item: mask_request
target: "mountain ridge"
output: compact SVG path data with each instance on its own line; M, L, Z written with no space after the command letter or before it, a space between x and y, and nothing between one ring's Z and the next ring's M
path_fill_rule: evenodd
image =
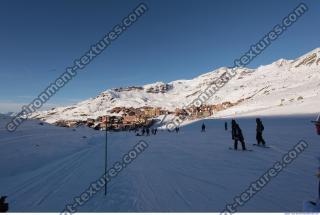
M320 65L320 48L317 48L293 60L280 59L270 64L260 66L255 69L243 68L235 68L237 75L207 101L207 104L218 104L224 102L235 102L241 99L251 98L238 105L220 113L216 113L215 116L236 115L242 112L255 111L262 109L270 110L275 108L280 109L286 106L289 113L308 113L317 111L313 104L318 104L320 94L319 89L320 77L319 73ZM116 107L132 107L137 108L145 106L156 107L160 107L172 111L183 106L199 96L207 87L214 83L222 74L231 69L226 67L221 67L217 69L203 74L188 80L177 80L165 83L161 81L141 86L122 87L110 89L102 92L95 97L85 100L74 105L63 107L59 107L46 111L41 111L33 113L31 118L37 118L50 123L53 123L59 120L84 120L87 118L95 118L105 115L113 115L109 112ZM310 104L310 108L304 108L300 111L290 106L297 105L304 107L301 103Z

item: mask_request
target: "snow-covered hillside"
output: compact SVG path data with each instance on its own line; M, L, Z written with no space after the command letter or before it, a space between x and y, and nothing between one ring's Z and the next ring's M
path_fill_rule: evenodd
M212 98L207 101L207 104L217 104L228 101L235 102L241 99L250 98L239 104L224 111L215 113L216 116L253 115L257 114L262 115L280 115L297 114L316 113L320 104L320 47L294 60L289 60L281 59L269 65L261 66L256 69L240 68L236 69L237 75L215 94ZM168 83L159 82L138 87L131 87L112 89L107 90L96 97L92 98L71 106L54 108L52 110L34 113L32 117L51 123L61 120L73 119L78 120L84 120L108 114L111 109L115 107L140 107L147 106L164 108L169 110L173 110L178 107L182 107L195 99L209 86L214 83L216 79L228 70L228 68L223 67L190 80L179 80Z

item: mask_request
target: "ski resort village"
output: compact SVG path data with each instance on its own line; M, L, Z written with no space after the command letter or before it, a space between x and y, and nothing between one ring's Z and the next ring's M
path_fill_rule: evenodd
M77 127L83 125L99 130L104 129L108 126L108 129L116 131L122 130L127 130L140 128L145 127L150 127L156 123L160 119L156 119L161 116L172 115L182 118L187 118L190 120L194 120L204 118L211 116L216 112L221 111L236 105L245 100L241 99L234 103L228 102L224 102L220 104L214 105L202 105L198 107L195 106L185 109L176 108L174 112L163 109L159 107L144 107L138 108L128 107L130 108L122 107L116 107L111 110L110 113L115 115L108 115L100 116L94 119L92 118L88 118L85 120L59 120L54 123L55 125L65 127ZM37 119L42 120L42 118L35 117L33 117ZM84 113L79 116L87 116Z
M269 65L261 66L256 69L240 68L234 69L223 67L190 80L179 80L168 83L159 82L139 87L123 87L108 90L95 97L71 106L54 108L50 110L32 113L31 118L37 119L63 127L74 127L85 125L98 130L108 128L114 130L127 130L151 126L163 121L165 116L184 118L189 121L211 117L243 115L253 115L261 111L266 115L317 113L318 109L315 99L318 95L318 68L320 64L320 49L316 49L294 60L281 59ZM231 78L229 82L215 93L206 89L217 83L218 79L232 70L236 70L236 76ZM286 112L288 107L291 112ZM193 102L198 100L201 102Z

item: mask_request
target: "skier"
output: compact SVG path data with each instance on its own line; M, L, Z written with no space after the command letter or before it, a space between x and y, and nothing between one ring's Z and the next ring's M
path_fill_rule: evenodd
M175 129L176 133L180 132L179 131L179 129L178 125Z
M201 132L205 132L206 127L204 123L203 123L201 127Z
M232 129L232 138L234 141L234 150L237 150L238 142L239 140L240 142L243 150L246 150L244 139L241 128L239 126L234 119L231 121Z
M228 128L228 123L226 121L225 123L224 127L225 125L225 129L227 132Z
M304 201L303 204L303 211L306 212L318 212L320 209L320 167L318 167L318 172L317 170L316 176L318 180L318 195L315 201ZM318 156L318 160L320 164L320 159Z
M303 207L303 211L306 212L318 212L320 209L320 167L319 165L316 175L319 181L318 182L318 196L316 200L317 201L308 201L304 202ZM315 124L316 128L317 134L320 135L320 114L315 121L310 121ZM318 161L320 165L320 158L320 157L318 157Z
M262 136L262 135L264 128L264 127L260 118L256 118L256 135L257 145L260 145L261 142L264 147L265 145L265 141Z
M151 129L151 134L155 135L154 134L154 128Z
M150 129L148 127L146 130L147 136L151 135L150 134Z
M154 135L158 134L157 133L157 128L155 128L154 131Z
M144 135L146 131L144 127L142 130L142 132L141 136L145 136Z
M9 207L8 203L5 202L5 201L7 197L8 196L1 196L0 199L0 213L3 213L8 211Z
M318 203L319 205L320 195L320 167L318 167L318 170L316 175L319 181L318 184ZM318 158L319 164L320 162L320 158Z
M313 122L316 127L317 134L320 135L320 113L319 115L316 120L317 121L312 121L312 124Z

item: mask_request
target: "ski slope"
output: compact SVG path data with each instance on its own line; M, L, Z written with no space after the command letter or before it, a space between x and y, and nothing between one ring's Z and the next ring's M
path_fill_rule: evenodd
M224 119L214 119L195 122L181 128L178 134L160 130L156 136L138 137L129 132L109 133L108 162L110 166L118 160L143 138L150 146L132 163L108 184L108 193L106 197L100 192L78 210L84 212L221 212L227 203L231 203L234 196L238 195L277 161L302 138L309 143L308 149L304 152L246 204L238 209L243 212L293 212L302 211L303 200L314 200L317 195L317 181L315 174L318 165L316 157L319 156L320 147L319 140L310 121L316 116L301 116L299 117L271 117L262 119L265 126L265 139L272 148L266 149L251 146L255 141L255 120L251 118L242 118L238 120L244 134L247 145L254 152L232 151L227 148L232 145L230 131L224 131ZM67 203L71 203L74 197L80 195L89 185L104 173L104 132L92 130L84 127L75 129L55 127L49 124L39 125L39 121L27 120L15 133L9 133L3 128L9 117L1 117L0 138L0 195L7 195L11 212L61 212ZM203 121L208 129L205 133L199 132Z

